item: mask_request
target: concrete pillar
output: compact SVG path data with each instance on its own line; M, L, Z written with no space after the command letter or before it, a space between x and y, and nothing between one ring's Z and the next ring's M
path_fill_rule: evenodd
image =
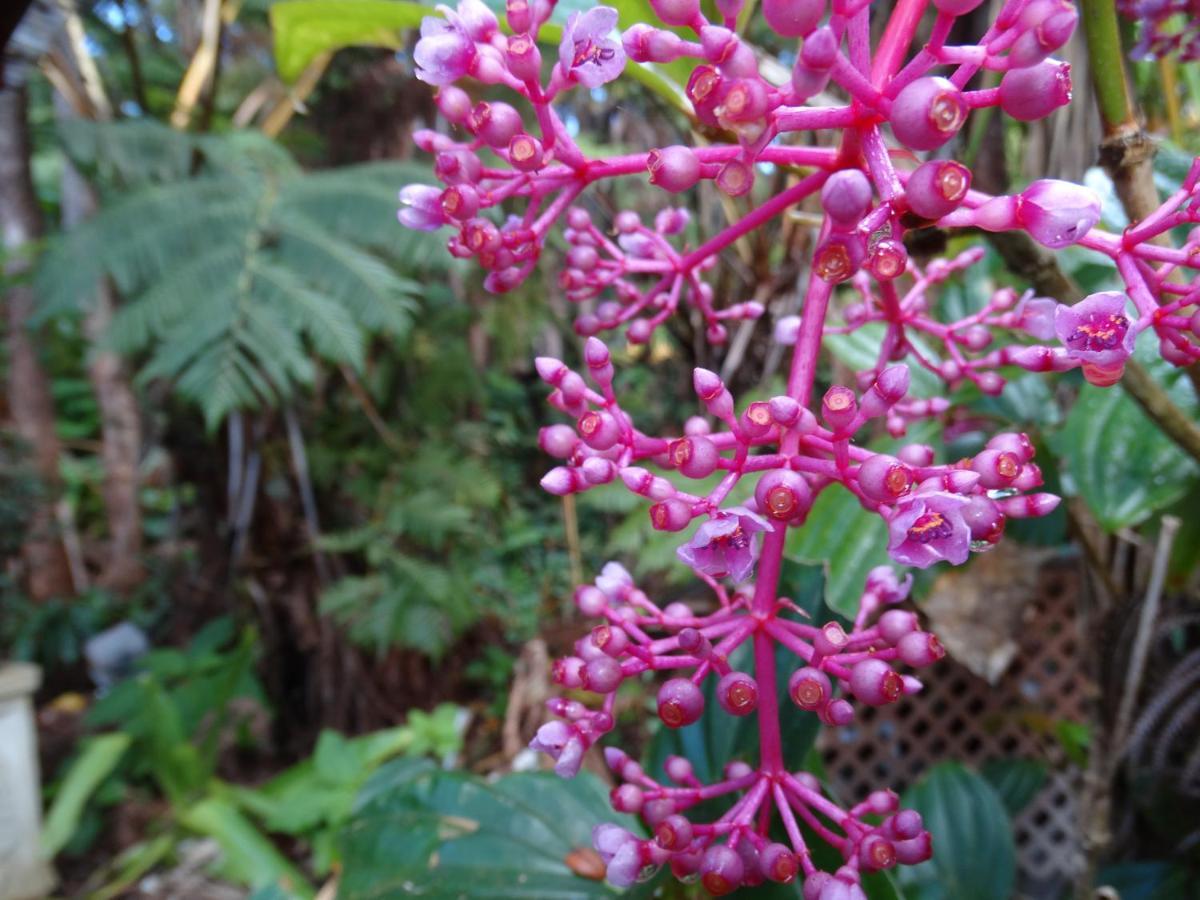
M40 781L32 700L32 695L39 685L41 676L39 668L29 664L0 662L0 900L31 900L45 896L54 885L54 876L40 853L41 809Z

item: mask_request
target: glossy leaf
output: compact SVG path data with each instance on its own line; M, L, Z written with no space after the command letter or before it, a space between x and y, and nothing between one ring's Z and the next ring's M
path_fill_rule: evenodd
M914 867L902 868L899 877L907 895L911 886L916 896L946 900L1009 900L1013 895L1016 871L1016 858L1010 818L1000 798L986 779L957 763L949 762L934 767L902 796L902 806L913 808L920 812L933 839L934 856L931 860Z
M78 827L87 802L99 786L115 769L132 743L131 737L123 733L113 733L90 738L83 745L80 753L67 772L54 797L54 801L47 815L42 836L42 847L48 857L53 857L68 843Z
M1010 815L1016 815L1029 804L1046 782L1047 772L1045 764L1031 759L1012 758L991 760L982 767L981 772L1000 798Z
M403 31L419 26L422 18L434 14L431 9L419 3L396 0L285 0L272 4L269 13L273 31L276 66L279 75L286 82L294 81L312 61L322 55L348 46L368 46L398 48L403 45Z
M382 768L364 789L354 816L340 838L344 867L338 895L346 900L425 895L548 900L613 896L618 892L603 882L576 875L567 861L591 853L593 827L603 822L616 822L635 831L634 820L611 811L605 787L588 773L566 781L549 772L513 774L491 783L462 772L428 771L396 780L391 764Z
M1085 384L1060 433L1053 440L1056 450L1063 456L1074 488L1106 529L1113 530L1137 524L1180 499L1197 482L1197 465L1158 429L1124 391L1116 388L1102 389ZM1166 387L1174 403L1190 416L1196 417L1198 409L1195 393L1186 375L1161 361L1153 361L1141 352L1137 354L1153 377ZM1141 342L1149 349L1150 335Z
M837 485L822 492L813 507L803 528L790 530L787 549L788 555L805 562L823 565L826 573L825 602L832 610L850 619L855 615L867 573L874 567L888 563L886 526L879 517L864 510L853 494Z

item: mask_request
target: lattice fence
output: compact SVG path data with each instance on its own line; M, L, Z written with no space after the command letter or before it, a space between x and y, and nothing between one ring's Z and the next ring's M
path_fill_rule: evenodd
M977 769L991 760L1024 757L1048 761L1052 772L1039 792L1014 820L1021 895L1038 900L1057 897L1081 864L1075 800L1081 773L1065 759L1052 731L1055 721L1082 719L1088 686L1078 663L1079 644L1074 615L1079 579L1076 567L1060 563L1043 569L1036 591L1025 604L1015 638L1019 649L1009 667L994 686L948 658L923 678L927 688L919 695L883 709L859 708L856 726L822 730L820 747L829 779L844 798L862 798L878 785L889 785L900 793L931 765L954 759Z

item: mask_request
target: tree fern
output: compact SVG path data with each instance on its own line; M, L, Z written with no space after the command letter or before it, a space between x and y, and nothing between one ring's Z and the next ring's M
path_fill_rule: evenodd
M369 335L404 336L422 289L413 276L447 265L449 259L430 236L401 229L394 223L397 187L422 175L418 168L401 164L372 164L310 174L302 172L278 145L258 135L190 136L145 121L112 124L75 123L64 135L64 146L77 160L116 187L98 215L55 244L42 260L37 283L45 315L77 309L101 277L111 277L128 300L118 312L107 340L117 351L146 359L141 377L170 379L183 396L199 404L211 426L233 411L277 404L314 379L314 357L361 370Z

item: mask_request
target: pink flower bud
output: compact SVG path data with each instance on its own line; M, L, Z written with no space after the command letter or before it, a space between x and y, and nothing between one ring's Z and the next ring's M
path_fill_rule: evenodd
M919 626L917 615L909 610L891 609L886 611L881 615L877 624L880 636L886 643L894 645L905 636L916 631Z
M543 165L544 159L544 152L541 142L536 138L522 132L513 137L508 147L508 155L510 163L519 171L528 172L535 171Z
M876 454L863 462L857 471L857 479L860 489L870 498L881 502L892 503L907 493L913 482L913 472L898 459L885 454Z
M693 836L693 830L690 821L682 815L673 814L660 821L654 831L654 841L661 848L675 851L684 849L691 843Z
M517 110L507 103L481 101L473 109L467 126L481 139L493 148L505 147L522 128L521 118Z
M656 14L665 24L675 26L690 26L700 16L699 0L650 0L650 4Z
M732 197L742 196L752 190L755 180L754 169L744 161L739 159L727 161L720 169L715 180L716 186L726 195Z
M821 626L812 641L813 648L817 655L822 656L836 655L846 647L849 639L841 625L834 620Z
M934 633L915 631L901 638L896 645L899 658L906 664L915 668L928 666L944 657L946 651Z
M806 36L814 29L825 13L825 0L763 0L762 12L770 28L783 37L793 38Z
M641 789L631 784L623 784L613 789L610 793L610 801L615 811L635 815L640 812L644 801L644 795Z
M583 676L584 660L577 657L565 657L555 660L552 669L552 680L557 684L568 689L581 689L583 685Z
M658 693L657 704L659 717L669 728L678 728L691 724L699 719L704 709L704 699L703 694L698 687L686 678L673 678L664 683Z
M731 671L721 678L715 691L718 701L724 710L731 715L738 716L747 715L755 710L758 704L758 687L754 678L743 672Z
M506 58L509 70L519 79L529 82L536 82L540 77L542 60L540 51L532 35L527 33L518 33L509 39L506 54Z
M682 438L671 443L668 450L668 456L671 462L681 473L690 478L705 478L716 470L721 459L719 452L711 440L702 436Z
M926 219L935 220L943 217L959 207L966 196L971 184L971 173L963 164L949 160L931 160L919 166L909 177L906 187L906 195L910 208L918 215Z
M719 106L715 110L718 119L725 123L735 124L753 122L762 118L767 111L769 103L768 87L756 77L731 80Z
M740 429L751 437L756 439L764 437L770 433L775 424L771 412L769 403L765 401L753 401L745 410L739 420Z
M550 426L544 427L539 430L538 442L541 449L550 456L562 459L571 458L580 442L576 433L570 426L559 424Z
M980 484L986 489L998 489L1010 486L1020 474L1022 466L1021 459L1015 454L1005 450L985 449L972 460L971 469L980 475Z
M768 879L777 883L788 884L794 881L799 871L800 866L797 856L786 846L779 843L770 843L763 850L760 856L760 868L763 875Z
M759 481L755 489L755 498L759 511L771 520L792 522L802 520L810 510L813 502L811 487L801 474L785 469L778 469L767 472Z
M933 150L943 145L957 134L965 121L968 109L962 94L952 82L939 76L928 76L916 80L907 85L894 100L890 117L893 133L900 142L916 150Z
M599 656L587 662L583 670L583 685L584 689L592 692L604 694L613 692L620 684L623 677L620 664L615 660L607 656Z
M700 161L691 148L679 145L659 149L651 150L646 160L651 183L673 193L691 188L700 177Z
M745 869L742 859L736 851L723 844L717 844L709 847L704 853L700 868L702 886L709 893L715 896L720 896L731 893L743 883Z
M607 484L615 478L617 473L617 467L611 460L600 457L589 457L580 464L579 470L586 482L592 485Z
M652 525L656 530L674 532L683 530L692 521L692 513L690 505L680 499L668 499L652 505L649 512Z
M859 848L859 861L863 871L871 872L891 868L896 864L896 854L895 849L891 842L876 834L872 834L865 838Z
M825 281L836 284L849 279L861 266L866 254L865 241L856 234L832 234L816 252L813 262L813 271Z
M1070 64L1046 59L1035 66L1007 71L1000 82L1000 104L1005 114L1022 121L1033 121L1046 117L1060 107L1067 105L1071 99Z
M857 399L854 391L844 386L834 385L828 389L823 398L821 410L822 416L831 429L837 432L851 423L854 419L857 412Z
M436 102L440 112L450 122L456 124L463 124L467 122L472 110L471 100L468 94L461 89L452 85L444 85L437 93Z
M626 467L620 470L620 475L627 488L633 492L657 500L664 500L672 498L677 494L672 484L665 479L654 475L644 468L636 467Z
M615 418L607 412L593 411L587 411L577 421L577 430L584 442L594 449L601 450L606 450L616 445L621 439L621 427Z
M591 633L591 642L608 656L615 658L620 656L630 644L630 640L626 631L618 625L605 623L593 629Z
M564 467L556 467L546 474L540 481L541 487L549 493L558 496L564 496L584 489L581 477L575 469Z
M732 397L717 374L709 370L697 367L693 372L693 382L694 390L711 414L722 419L727 419L733 415L733 402Z
M894 846L897 862L904 865L915 865L932 858L932 840L929 832L923 832L916 837L908 840L896 842Z
M797 401L790 397L782 395L771 398L767 403L774 421L784 428L791 428L800 419L801 407Z
M574 599L577 607L584 616L593 617L602 615L604 610L607 606L608 598L599 588L589 585L585 585L577 588L574 595Z
M835 727L843 727L851 723L854 718L854 711L852 706L847 700L839 698L829 702L825 707L818 711L819 718L824 724Z
M903 682L900 675L893 671L889 665L882 660L871 658L856 663L851 669L849 683L850 690L857 699L869 705L879 706L894 702L903 694Z
M805 667L793 672L789 679L788 686L789 697L803 710L817 710L826 704L832 696L832 686L829 678L823 671L810 667Z
M860 169L843 169L832 174L822 187L821 196L822 207L834 222L843 226L850 227L858 223L870 208L873 197L873 189L867 176Z
M870 250L865 267L877 280L886 281L894 280L906 271L908 263L908 252L901 242L890 238L886 238L875 243Z

